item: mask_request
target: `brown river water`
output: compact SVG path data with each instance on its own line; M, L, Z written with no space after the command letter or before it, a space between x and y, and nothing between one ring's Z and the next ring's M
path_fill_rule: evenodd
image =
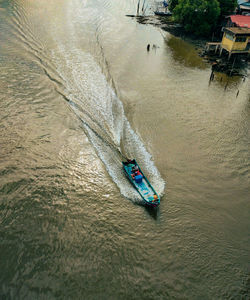
M210 84L211 65L200 58L194 45L151 25L143 25L124 15L135 13L137 0L35 0L0 0L0 299L249 299L250 273L250 206L249 202L250 90L248 77L230 77L217 73ZM141 205L141 200L122 172L120 150L125 155L136 159L161 197L161 206L154 212ZM147 12L152 14L150 0ZM147 52L147 43L151 43L151 50Z

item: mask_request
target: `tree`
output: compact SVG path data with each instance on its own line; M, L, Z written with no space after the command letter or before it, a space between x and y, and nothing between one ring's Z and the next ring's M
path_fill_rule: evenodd
M237 0L218 0L220 6L221 12L221 16L224 16L229 15L234 12L237 6Z
M173 11L176 6L177 6L178 2L178 0L169 0L169 7L170 11Z
M184 25L184 29L188 32L193 33L196 35L200 35L205 36L209 34L216 24L218 18L220 14L220 9L219 4L217 0L179 0L177 5L173 12L174 19Z

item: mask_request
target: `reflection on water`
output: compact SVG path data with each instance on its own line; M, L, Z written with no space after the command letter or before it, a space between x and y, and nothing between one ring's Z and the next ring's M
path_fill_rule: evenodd
M240 85L244 83L246 79L244 77L238 76L228 76L227 74L218 72L214 72L215 76L214 77L214 82L215 80L217 84L221 85L221 87L225 87L227 85L232 88L234 88L236 89L240 87Z
M207 68L207 65L204 60L198 54L197 50L194 45L191 44L185 41L180 38L171 35L165 40L166 42L166 51L170 50L174 60L177 61L187 67L194 67L198 68L203 69Z

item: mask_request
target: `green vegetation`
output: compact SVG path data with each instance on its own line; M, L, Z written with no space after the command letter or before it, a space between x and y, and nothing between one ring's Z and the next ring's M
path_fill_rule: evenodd
M216 23L218 18L220 14L220 9L219 4L217 0L179 0L177 5L174 10L174 18L179 22L184 25L185 30L196 35L208 35L211 31Z
M177 4L178 4L178 0L169 0L169 7L170 11L173 11Z
M206 36L210 34L217 24L218 20L223 16L232 13L235 9L237 5L237 0L170 0L170 9L173 13L173 18L178 22L182 24L187 32L192 33L198 36Z
M217 0L219 3L221 12L220 13L221 16L225 16L231 14L235 9L237 5L237 0Z

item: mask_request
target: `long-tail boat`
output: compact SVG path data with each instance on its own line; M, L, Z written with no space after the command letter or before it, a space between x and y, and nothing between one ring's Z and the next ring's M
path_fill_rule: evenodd
M127 177L139 194L143 200L144 204L151 207L157 207L160 203L160 198L159 196L154 189L147 178L142 171L135 159L131 160L128 160L124 162L122 162L123 166L123 168Z

